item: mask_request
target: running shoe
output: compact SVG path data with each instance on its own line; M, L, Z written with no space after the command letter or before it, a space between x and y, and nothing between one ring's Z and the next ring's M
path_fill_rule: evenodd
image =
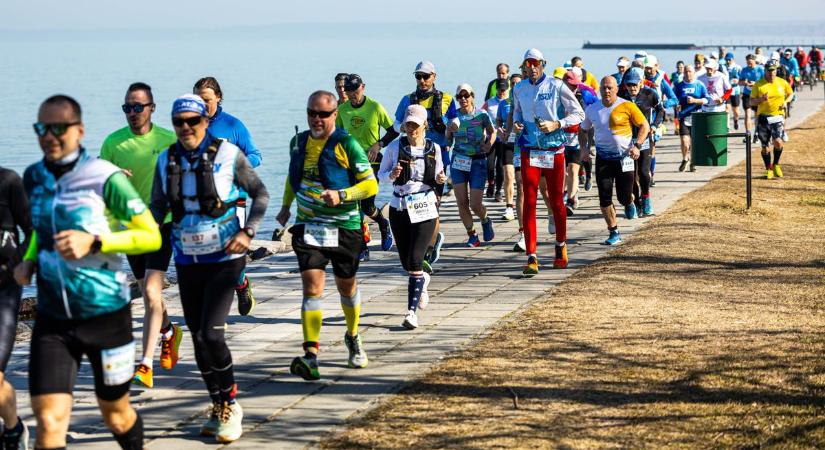
M487 187L485 193L485 197L488 198L493 198L494 194L495 187L494 183L489 183L488 181Z
M132 381L133 384L147 388L153 388L153 369L142 363L138 365L133 378Z
M642 199L642 211L645 216L649 216L653 214L652 198L648 197Z
M570 202L568 201L564 203L566 204L565 205L567 216L571 216L574 215L574 210Z
M424 310L428 306L429 302L428 286L431 280L431 278L429 274L425 272L424 277L425 280L424 285L419 302L418 309Z
M171 370L176 365L180 357L179 351L183 336L181 328L176 324L172 324L172 336L167 339L161 337L161 346L160 365L162 369Z
M442 197L448 197L453 189L452 181L448 180L443 191Z
M510 221L515 220L515 216L514 211L512 207L508 206L506 208L502 218L505 221Z
M233 403L224 402L221 406L218 425L215 436L217 441L221 443L230 443L235 441L240 438L243 432L242 423L243 415L243 411L239 403L236 401Z
M362 262L366 262L370 260L370 254L369 249L368 247L364 247L359 254L359 261Z
M630 220L635 219L638 217L637 208L635 204L634 203L630 203L624 207L625 211L625 217Z
M519 241L514 245L513 250L515 252L525 252L526 250L526 242L523 233L522 234L521 232Z
M471 248L475 248L481 246L480 241L477 234L473 232L473 234L469 236L468 240L465 245L466 247Z
M584 185L584 190L588 192L592 189L592 180L591 178L587 178Z
M586 180L586 177L583 175L579 175L578 180L580 186L585 184Z
M538 274L539 268L539 263L537 258L534 254L528 257L527 263L523 269L523 277L532 277Z
M774 178L774 172L772 168L768 168L770 169L766 169L765 175L766 177L766 179L770 180Z
M492 219L488 216L485 221L482 221L483 236L484 242L489 242L495 238L495 233L493 227L493 223Z
M392 246L394 241L392 231L389 225L389 221L382 217L383 221L379 223L379 228L381 235L381 245L382 251L389 251Z
M418 326L418 318L417 320L416 312L412 310L408 310L402 323L402 326L407 329L410 330L416 329Z
M432 274L433 272L433 270L430 264L426 258L425 258L422 263L422 267L424 272L428 274Z
M738 130L739 128L739 123L738 119L734 119L733 123L734 127L734 130Z
M579 205L579 202L578 195L574 195L569 201L568 199L568 203L572 208L574 210L578 209Z
M694 172L696 171L696 167L695 165L691 163L688 168L689 172Z
M305 380L310 381L314 381L320 379L317 357L310 357L306 355L294 358L290 366L290 373L299 376Z
M200 434L203 436L215 436L218 430L220 419L219 419L222 409L222 405L219 403L213 403L210 409L209 414L207 419L204 423L201 428Z
M781 169L779 164L774 164L773 166L773 170L775 177L779 178L783 178L783 173Z
M567 246L565 245L561 245L555 244L555 258L553 266L556 269L563 269L567 267L568 263Z
M244 285L240 288L236 288L236 294L238 302L238 311L241 316L246 316L251 314L254 310L256 306L256 301L253 295L251 283L247 277L244 277Z
M13 430L4 430L2 437L2 441L0 441L0 448L3 448L7 450L29 450L29 431L27 425L18 416L18 424Z
M345 332L344 342L349 353L348 360L348 366L351 368L366 368L368 364L368 358L363 346L360 334L353 337Z
M555 223L554 218L552 215L548 215L548 233L551 235L555 235L556 231Z
M679 166L678 170L680 171L678 172L684 172L686 169L688 164L688 160L682 160L682 161Z
M608 239L607 238L604 242L605 245L609 245L611 246L616 245L622 242L622 239L620 234L618 230L611 230Z
M653 179L653 175L651 175L650 187L655 187L656 183L654 177Z
M440 254L444 241L444 234L438 231L435 243L431 252L429 260L430 264L435 264L440 258Z
M502 192L496 192L495 195L495 202L500 203L503 201L503 197L501 193Z

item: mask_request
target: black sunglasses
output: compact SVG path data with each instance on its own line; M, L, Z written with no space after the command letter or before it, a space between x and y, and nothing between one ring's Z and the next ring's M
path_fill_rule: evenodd
M187 118L172 117L172 124L176 127L182 127L185 122L189 127L193 127L201 123L204 117L200 116L195 116Z
M472 95L468 94L460 94L455 97L458 99L468 99L472 97Z
M133 111L138 114L143 112L146 107L149 107L154 105L152 102L147 104L123 104L122 109L124 113L128 114Z
M311 118L318 118L325 119L329 118L332 114L336 112L336 109L335 109L331 111L318 111L311 109L307 108L307 115Z
M431 76L431 74L427 73L415 73L414 76L416 80L428 80Z
M82 123L78 121L79 122L61 123L53 123L49 124L41 122L34 123L33 126L35 132L37 136L41 137L45 137L47 133L51 133L54 137L59 137L66 133L69 127Z

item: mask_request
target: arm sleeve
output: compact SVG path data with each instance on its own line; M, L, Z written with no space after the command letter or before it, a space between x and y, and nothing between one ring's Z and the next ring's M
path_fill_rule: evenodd
M37 255L38 251L37 246L37 233L32 231L32 235L27 248L26 249L23 259L25 261L30 261L37 262Z
M584 112L575 95L566 85L563 85L560 94L561 102L564 108L566 116L560 120L560 128L565 128L571 126L580 124L584 119Z
M110 253L142 254L158 250L161 245L161 237L158 225L132 185L122 172L117 172L110 176L104 185L103 194L105 204L114 217L120 221L126 228L126 230L113 232L101 237L101 253Z
M150 204L149 208L154 218L157 223L162 223L169 210L168 200L163 190L163 181L161 178L160 170L156 168L152 188Z
M266 188L253 169L251 164L243 154L239 153L236 158L234 175L236 184L249 194L252 200L252 206L245 224L256 232L264 216L269 202L269 195Z
M290 207L295 199L295 194L288 178L288 176L285 181L284 188L284 192L282 198L282 207Z
M259 149L255 145L250 133L243 123L239 121L238 124L238 147L241 148L249 162L249 165L253 168L258 167L261 163L262 159L262 155Z
M375 196L378 192L378 184L365 151L361 147L354 138L350 138L338 145L343 145L346 150L351 170L355 173L356 184L343 190L347 193L347 201L353 201L360 200Z
M378 179L382 182L389 184L392 184L393 180L388 177L397 163L398 155L398 142L394 141L386 147L380 166L378 174Z

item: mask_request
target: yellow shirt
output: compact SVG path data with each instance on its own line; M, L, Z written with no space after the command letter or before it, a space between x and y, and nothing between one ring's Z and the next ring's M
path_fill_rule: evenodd
M784 115L784 109L782 109L785 103L789 101L793 93L792 88L787 81L775 75L773 82L769 82L764 78L756 82L752 88L750 95L751 99L755 99L763 96L767 94L769 99L758 104L757 109L757 115Z

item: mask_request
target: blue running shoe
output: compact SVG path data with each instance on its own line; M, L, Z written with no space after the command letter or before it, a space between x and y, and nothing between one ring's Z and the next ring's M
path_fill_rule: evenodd
M488 215L486 222L482 220L483 236L484 242L488 242L494 239L495 233L493 227L493 223L492 219Z
M653 210L652 201L650 197L648 197L641 200L643 201L643 205L642 209L645 216L648 216L653 214Z
M628 204L630 205L625 206L625 215L626 219L634 219L638 217L636 205L633 203Z
M440 252L442 248L444 241L444 236L442 232L438 232L434 246L432 252L431 252L429 261L431 265L436 263L440 257Z
M611 230L610 233L609 237L604 242L605 245L609 245L611 246L616 245L622 242L622 239L618 230Z
M384 218L383 223L379 223L379 228L381 235L381 245L382 251L389 251L392 246L394 241L392 231L389 225L389 221Z
M477 234L473 233L469 238L465 245L470 248L478 247L480 246L480 242Z

